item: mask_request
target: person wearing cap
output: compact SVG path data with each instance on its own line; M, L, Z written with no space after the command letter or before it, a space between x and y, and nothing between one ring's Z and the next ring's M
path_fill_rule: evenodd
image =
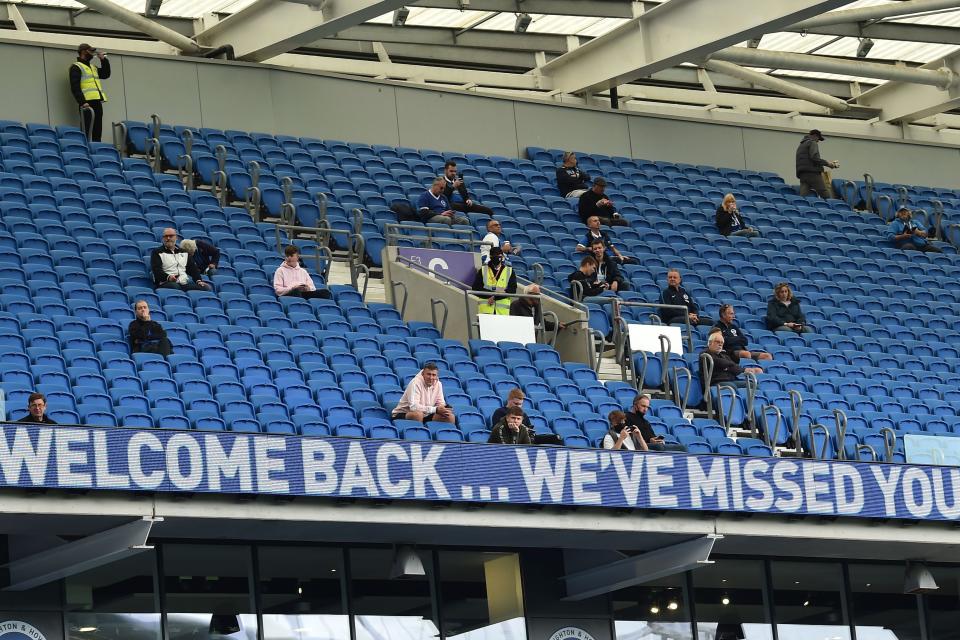
M890 223L888 235L896 248L903 250L914 250L924 252L933 252L940 253L943 251L932 244L924 230L912 220L912 211L907 207L900 207L894 220Z
M110 78L111 72L110 63L105 54L86 43L79 45L77 60L70 65L69 76L71 92L78 104L83 127L90 141L100 143L102 136L103 103L107 101L107 97L102 87L101 80ZM92 61L95 56L99 61L99 67L93 65Z
M824 182L822 173L825 167L836 168L840 165L835 161L825 161L820 156L818 142L825 140L820 130L813 129L802 140L796 151L796 175L800 182L800 195L805 196L813 190L819 197L825 199L829 198L829 192Z
M561 166L557 168L556 173L558 190L563 197L568 198L579 197L589 189L591 178L589 174L578 167L578 163L576 153L572 151L568 151L563 154Z
M496 292L514 294L517 290L517 284L516 275L512 267L506 264L503 251L500 247L491 247L487 262L477 272L472 287L474 291L480 291L492 293L489 297L482 299L478 307L478 313L483 314L510 315L511 298L494 295Z
M604 194L607 183L603 177L598 177L593 180L593 186L579 197L578 212L585 225L591 216L597 216L602 224L609 226L628 226L628 224L615 209L614 205Z

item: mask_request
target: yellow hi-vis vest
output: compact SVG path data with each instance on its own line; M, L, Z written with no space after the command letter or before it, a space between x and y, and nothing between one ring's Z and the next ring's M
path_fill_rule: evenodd
M80 83L80 88L85 101L98 100L105 102L107 101L106 95L103 91L99 76L99 71L97 67L77 61L72 64L81 70Z
M493 270L487 266L483 266L482 269L484 288L488 290L500 292L505 292L512 273L512 267L505 266L500 273L499 278L495 279ZM478 312L481 314L486 314L509 315L511 298L501 298L494 301L493 305L488 304L485 298L478 306Z

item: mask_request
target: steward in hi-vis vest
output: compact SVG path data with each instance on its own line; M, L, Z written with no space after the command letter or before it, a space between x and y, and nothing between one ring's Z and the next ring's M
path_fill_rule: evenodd
M516 276L512 268L505 263L503 252L500 247L491 247L488 262L478 270L473 285L475 291L499 292L513 294L517 291ZM481 314L488 314L509 315L512 298L492 295L487 298L482 298L477 310Z
M88 44L81 44L78 48L78 58L70 67L69 76L71 92L79 105L82 126L88 138L93 142L100 142L102 137L102 119L103 115L102 104L108 100L100 80L110 78L110 64L105 53L100 52ZM95 56L99 59L99 67L93 66L92 61Z

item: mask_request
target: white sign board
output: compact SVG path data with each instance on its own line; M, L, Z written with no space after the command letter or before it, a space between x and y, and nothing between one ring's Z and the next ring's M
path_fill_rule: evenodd
M682 328L678 326L629 324L628 331L631 349L635 352L640 351L659 353L661 349L660 336L664 335L669 338L670 352L679 355L683 355L683 337Z
M533 318L490 314L478 314L480 334L481 339L497 342L508 341L523 344L536 343L536 338Z

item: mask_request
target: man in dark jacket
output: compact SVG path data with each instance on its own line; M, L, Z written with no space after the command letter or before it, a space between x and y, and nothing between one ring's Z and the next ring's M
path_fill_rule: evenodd
M526 296L514 299L510 306L510 316L527 317L533 318L535 327L539 329L541 326L547 332L553 332L555 325L553 321L544 319L540 300L534 296L540 295L541 291L539 285L532 284L527 286L524 292ZM566 326L564 323L559 323L559 330L564 330Z
M187 291L196 289L209 290L210 286L202 280L201 274L187 252L177 246L177 234L175 229L166 227L163 231L161 246L153 250L151 254L151 268L156 288L169 288Z
M599 296L608 289L606 282L597 283L594 278L598 266L597 261L591 254L581 259L580 267L572 272L567 278L571 285L570 293L573 299L577 299L577 292L573 286L573 282L579 282L582 289L582 301L587 303L589 298L595 298Z
M458 211L472 213L479 213L493 216L494 214L490 208L479 203L471 199L462 175L458 175L456 161L448 160L444 166L444 171L443 175L445 180L444 194L447 198L453 210ZM459 198L454 197L455 191Z
M593 182L593 186L579 197L578 210L581 219L585 225L591 216L597 216L602 224L610 226L628 226L628 222L622 218L615 209L614 205L605 195L606 180L599 176Z
M45 415L46 403L44 394L35 391L28 396L28 414L16 421L20 423L55 425L59 424Z
M100 81L109 78L111 74L111 67L105 53L99 51L90 45L85 43L78 46L78 55L76 61L71 64L69 71L69 80L71 92L79 107L83 127L89 139L93 142L100 142L102 138L103 103L108 101ZM92 61L95 56L99 61L99 68L93 65Z
M829 192L823 180L822 173L824 167L836 168L840 165L835 161L828 161L821 159L819 149L818 142L825 139L819 130L812 130L803 138L796 151L796 175L800 182L800 195L805 196L811 191L815 192L819 197L825 199L829 197Z
M561 195L567 198L578 197L590 188L591 176L577 166L577 155L572 151L568 151L563 154L562 166L557 169L556 173L558 189Z
M772 356L768 353L748 350L749 338L737 324L735 310L731 304L722 304L719 311L719 319L714 328L721 330L725 343L725 352L737 363L743 358L758 360L773 360Z
M180 248L187 251L200 273L210 278L216 272L220 258L220 252L218 248L212 244L202 240L183 239L180 243Z
M628 426L636 428L647 445L648 450L657 451L673 451L682 452L687 451L683 445L676 443L667 443L662 436L657 436L654 432L652 427L646 418L651 402L650 396L645 394L638 394L635 398L630 411L625 412L626 422Z
M516 444L529 445L533 443L529 431L523 424L523 411L518 407L510 407L506 410L504 418L493 427L488 443L505 444Z
M135 318L128 327L128 338L131 353L141 352L146 353L155 353L166 357L172 353L172 347L164 329L158 322L152 321L148 303L144 300L137 300L134 306Z
M530 431L531 436L534 430L529 418L522 408L525 398L524 392L518 387L510 390L508 394L505 406L495 410L491 418L491 429L505 418L508 410L513 407L520 409L522 414L522 424Z
M699 306L693 298L681 285L681 277L678 270L672 268L667 274L667 287L661 292L660 304L681 306L685 306L688 310L691 325L696 326L708 324L712 321L707 317L700 314ZM659 314L664 324L683 323L684 315L680 309L660 309Z
M745 386L745 380L737 378L743 373L748 372L756 374L762 373L762 369L755 367L742 368L734 362L724 350L724 339L722 333L719 329L714 329L709 335L707 343L707 349L701 353L701 357L705 356L713 362L713 368L711 380L711 385L723 384L728 386L741 387ZM701 382L705 383L703 371L701 369Z
M629 290L629 286L622 276L615 261L611 256L606 254L605 245L602 239L595 239L591 241L590 248L591 253L597 261L597 269L594 275L594 279L595 283L600 284L605 283L610 291L617 293L623 292Z

